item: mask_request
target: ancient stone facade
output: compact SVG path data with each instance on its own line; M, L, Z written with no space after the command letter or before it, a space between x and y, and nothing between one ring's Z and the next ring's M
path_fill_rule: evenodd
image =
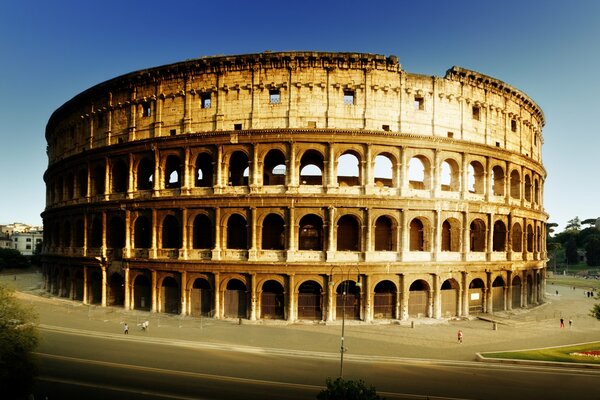
M161 312L254 319L317 320L356 319L364 320L453 317L529 306L543 301L546 259L543 189L546 174L541 158L543 112L527 95L499 80L454 66L442 78L404 72L395 56L342 53L288 52L197 59L131 73L94 86L67 102L52 114L46 129L49 163L46 173L47 206L44 212L44 268L46 288L55 294L92 303Z

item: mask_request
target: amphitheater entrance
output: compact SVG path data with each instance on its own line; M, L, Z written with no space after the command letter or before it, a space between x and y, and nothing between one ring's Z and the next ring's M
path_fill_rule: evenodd
M82 301L83 299L83 291L84 286L83 271L80 269L78 269L75 274L74 285L74 299L77 300Z
M169 276L164 278L161 287L161 312L176 314L180 313L181 297L179 285L176 280L172 277Z
M88 280L88 298L87 300L89 304L102 304L102 277L100 271L95 271L87 275L91 277Z
M344 314L344 318L348 320L360 320L360 289L354 281L347 280L338 285L336 293L336 319L339 320Z
M525 305L529 305L533 303L533 280L530 274L527 277L527 289L526 298L527 304Z
M480 313L484 311L484 290L485 286L483 281L478 278L471 280L469 287L469 313Z
M322 288L316 281L306 281L300 285L298 292L298 319L315 320L322 320L323 315L322 312Z
M69 297L71 293L71 277L69 269L65 268L62 275L61 284L61 290L60 297Z
M192 316L208 316L210 317L214 315L213 308L213 291L208 281L203 278L196 278L194 281L190 294L190 307Z
M247 302L247 289L245 284L241 281L237 279L231 279L227 284L225 294L224 304L225 308L224 316L227 318L246 318Z
M110 277L108 281L107 296L107 306L123 306L124 302L124 280L121 275L117 273L113 273Z
M454 279L448 279L443 282L441 288L441 315L444 317L452 317L458 315L459 305L459 286L458 282Z
M497 277L493 282L492 287L492 311L501 311L505 310L505 302L504 298L505 288L504 281L501 277Z
M270 280L263 284L261 298L261 319L284 319L284 288L278 281Z
M143 310L150 311L152 301L151 296L151 285L149 279L145 275L139 274L134 280L133 289L134 289L133 298L134 309L139 310Z
M426 281L422 280L417 280L411 284L409 289L408 310L409 317L415 317L419 318L424 317L429 317L429 293L430 289L429 285Z
M373 318L378 319L390 319L395 318L396 302L397 294L396 285L392 282L388 280L384 280L377 284L374 289L374 299Z
M515 276L512 281L512 307L515 308L519 308L522 306L521 303L521 292L522 288L521 279L519 276Z

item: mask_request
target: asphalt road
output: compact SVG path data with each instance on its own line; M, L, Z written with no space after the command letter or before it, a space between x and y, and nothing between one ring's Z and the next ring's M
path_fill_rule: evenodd
M147 341L141 336L101 335L57 332L42 329L42 342L38 352L40 363L40 380L35 392L36 398L61 399L77 398L102 399L315 399L327 376L335 377L339 372L339 359L331 355L317 355L273 354L257 349L253 352L205 348ZM442 361L397 360L365 356L344 360L345 379L362 379L376 387L379 394L389 399L538 399L600 399L600 371L563 368L535 367Z

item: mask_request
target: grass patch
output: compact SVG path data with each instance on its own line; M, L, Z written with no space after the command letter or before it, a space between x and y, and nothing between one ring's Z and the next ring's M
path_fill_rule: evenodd
M586 279L574 276L555 275L547 277L547 284L555 284L567 286L571 287L574 286L579 288L588 289L593 288L600 289L600 280L592 279Z
M514 359L541 361L562 362L577 363L600 364L600 357L580 356L570 354L576 352L582 352L596 350L600 350L600 342L589 343L577 345L520 351L486 353L482 353L482 356L489 358Z

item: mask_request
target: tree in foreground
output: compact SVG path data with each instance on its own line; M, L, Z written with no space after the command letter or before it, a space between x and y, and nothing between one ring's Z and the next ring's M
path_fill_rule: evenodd
M7 268L27 268L30 264L28 259L24 256L17 250L13 249L8 249L4 248L0 250L0 270Z
M345 380L342 378L338 378L334 380L327 378L326 383L326 389L322 390L317 396L317 400L384 400L376 394L376 390L373 386L367 387L364 381L360 380L356 381L350 380Z
M31 391L37 369L32 354L38 343L37 331L34 324L35 318L33 311L22 306L14 296L12 290L0 285L0 393L0 397L8 399L26 399Z

